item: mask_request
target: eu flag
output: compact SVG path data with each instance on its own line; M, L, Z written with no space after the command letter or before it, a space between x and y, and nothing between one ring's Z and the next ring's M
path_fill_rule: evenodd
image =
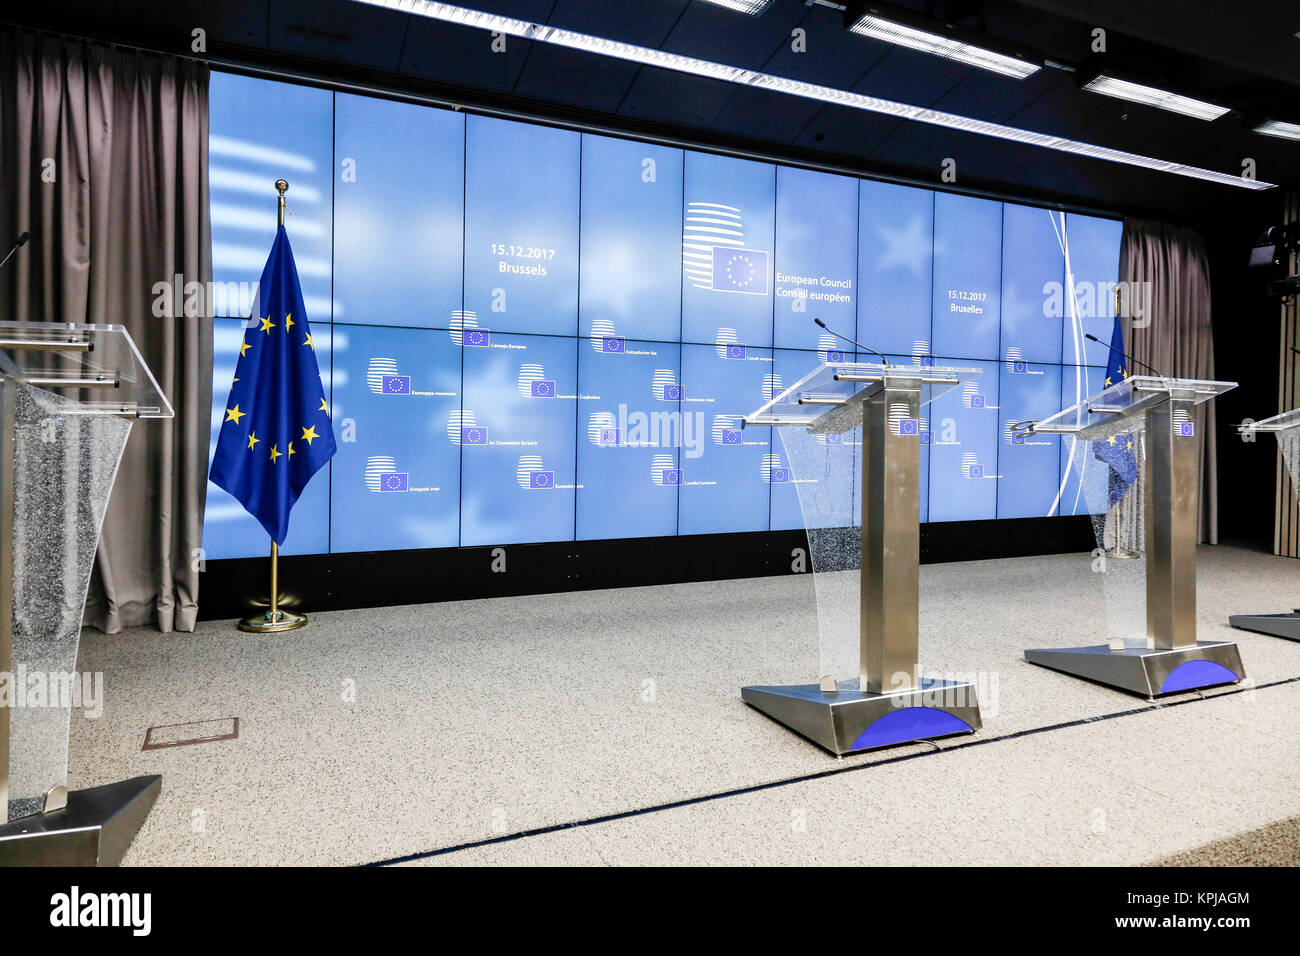
M1137 476L1137 465L1134 438L1131 432L1121 432L1093 442L1094 456L1109 465L1109 503L1114 506L1123 497ZM1122 382L1129 377L1126 367L1122 320L1117 314L1115 320L1104 386L1108 388Z
M210 480L234 496L263 526L277 544L283 544L291 510L309 480L335 454L336 446L295 264L284 225L280 226L261 278L252 315L244 330L234 377L210 472Z

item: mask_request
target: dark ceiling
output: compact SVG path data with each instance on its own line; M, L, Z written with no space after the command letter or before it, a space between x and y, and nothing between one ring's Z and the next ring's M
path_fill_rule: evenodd
M1203 208L1280 201L1279 197L1059 153L511 38L504 53L492 53L487 33L342 0L117 0L95 3L47 0L6 18L44 29L187 53L193 27L206 28L213 58L455 100L469 105L508 107L639 132L936 182L946 157L957 160L958 186L1190 220ZM1252 116L1300 110L1300 5L1293 0L1233 0L1230 18L1209 0L901 0L904 6L943 14L968 26L1033 47L1064 65L1089 62L1093 28L1108 30L1104 66L1190 87L1240 110L1210 124L1078 90L1076 73L1049 67L1020 82L846 32L841 11L803 0L775 0L763 14L752 18L701 0L462 0L461 5L601 36L1237 174L1245 157L1255 159L1258 179L1290 185L1300 177L1300 144L1250 133ZM807 53L791 50L791 30L806 30Z

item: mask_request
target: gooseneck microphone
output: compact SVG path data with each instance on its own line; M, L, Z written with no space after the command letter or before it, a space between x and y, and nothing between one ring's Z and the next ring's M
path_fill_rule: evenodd
M1145 363L1140 361L1124 352L1090 334L1085 333L1085 338L1102 345L1112 352L1120 355L1130 362L1138 365L1155 375L1160 377L1164 377L1161 373Z
M6 255L3 260L0 260L0 268L2 268L16 252L21 247L26 244L31 237L30 231L24 231L17 239L17 240Z
M861 344L854 340L840 334L831 329L819 318L814 318L814 323L837 338L854 345L861 350L877 355L882 359L882 363L887 366L890 364L886 356L876 350Z

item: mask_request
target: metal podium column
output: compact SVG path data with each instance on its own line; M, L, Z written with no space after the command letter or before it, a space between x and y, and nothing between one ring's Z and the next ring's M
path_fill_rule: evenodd
M1161 650L1196 646L1196 551L1198 531L1198 447L1194 426L1194 403L1173 398L1145 411L1147 462L1145 479L1146 501L1145 515L1147 542L1146 599L1147 635L1154 648Z
M919 421L921 381L896 386L891 382L864 404L861 563L860 660L860 690L873 694L884 694L916 687L919 652L918 640L919 548L919 427L916 434L900 435L900 420Z

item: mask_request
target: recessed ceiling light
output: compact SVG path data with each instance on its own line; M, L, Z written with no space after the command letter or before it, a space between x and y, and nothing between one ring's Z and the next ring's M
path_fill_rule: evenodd
M1229 107L1224 107L1161 89L1101 74L1082 87L1087 90L1131 102L1139 103L1207 121L1212 121L1231 111Z
M849 27L851 32L1019 79L1023 79L1041 69L1042 64L1027 54L1014 54L1000 52L962 38L964 33L954 25L936 21L928 28L921 26L926 20L914 19L905 11L872 7ZM903 22L904 18L912 20L911 24Z
M761 13L770 5L771 0L705 0L707 2L739 12L754 15Z
M363 3L457 24L603 55L656 67L792 95L836 105L1103 160L1254 190L1274 188L1273 184L1235 174L1197 167L1060 137L782 77L567 30L428 0L353 0Z
M1254 128L1254 131L1261 134L1300 141L1300 124L1291 123L1273 120L1267 120Z

